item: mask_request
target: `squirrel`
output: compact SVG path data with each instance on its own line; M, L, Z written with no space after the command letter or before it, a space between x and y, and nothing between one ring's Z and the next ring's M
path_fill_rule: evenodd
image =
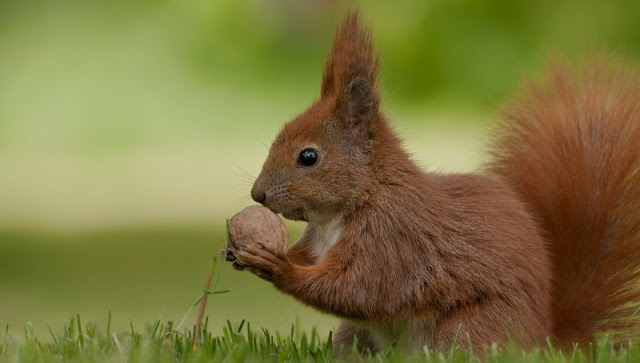
M491 159L479 174L442 174L423 171L411 160L381 109L378 84L379 56L374 50L371 30L363 25L356 11L342 19L322 74L321 95L308 109L285 125L274 141L262 169L251 190L252 199L286 218L308 222L301 238L285 252L259 243L231 251L229 258L238 269L246 269L308 306L343 319L334 336L334 350L356 343L360 350L375 352L394 346L401 351L417 352L426 347L450 346L459 335L458 346L506 346L510 341L527 348L545 344L547 337L557 347L585 346L607 331L637 332L638 323L631 317L640 303L640 77L631 67L598 58L585 61L577 71L565 61L551 61L549 78L542 82L530 81L505 109L489 148Z

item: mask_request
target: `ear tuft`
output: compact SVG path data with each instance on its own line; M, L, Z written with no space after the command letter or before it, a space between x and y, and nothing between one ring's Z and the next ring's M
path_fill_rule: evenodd
M321 90L322 97L334 95L338 101L346 92L347 88L357 77L364 80L369 84L370 93L376 97L377 78L379 66L378 56L374 52L372 36L369 28L362 26L358 13L353 11L345 17L337 30L332 48L325 65Z

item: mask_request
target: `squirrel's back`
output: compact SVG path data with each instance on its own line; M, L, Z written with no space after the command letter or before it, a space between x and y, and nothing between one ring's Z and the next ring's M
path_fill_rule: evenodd
M558 343L591 342L604 331L633 331L631 318L640 301L640 81L639 74L627 66L611 61L597 59L583 62L576 72L564 62L552 62L548 78L540 84L528 82L524 91L505 111L502 122L498 124L491 150L494 158L489 165L490 172L504 181L521 197L539 223L552 253L554 284L553 294L554 308L553 332Z

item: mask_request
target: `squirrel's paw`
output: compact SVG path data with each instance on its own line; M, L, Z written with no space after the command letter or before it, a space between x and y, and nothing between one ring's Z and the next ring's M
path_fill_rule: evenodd
M238 270L247 270L259 277L272 282L277 279L284 269L291 264L285 253L277 250L266 244L257 242L240 249L233 249L233 255L235 259L233 267Z

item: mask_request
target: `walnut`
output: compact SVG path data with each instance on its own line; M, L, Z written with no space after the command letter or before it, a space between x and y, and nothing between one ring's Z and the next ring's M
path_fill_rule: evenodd
M231 252L234 249L241 250L248 245L259 242L276 250L284 253L288 250L289 240L288 230L280 218L274 213L266 207L259 205L254 205L246 208L232 217L229 223L229 240Z

